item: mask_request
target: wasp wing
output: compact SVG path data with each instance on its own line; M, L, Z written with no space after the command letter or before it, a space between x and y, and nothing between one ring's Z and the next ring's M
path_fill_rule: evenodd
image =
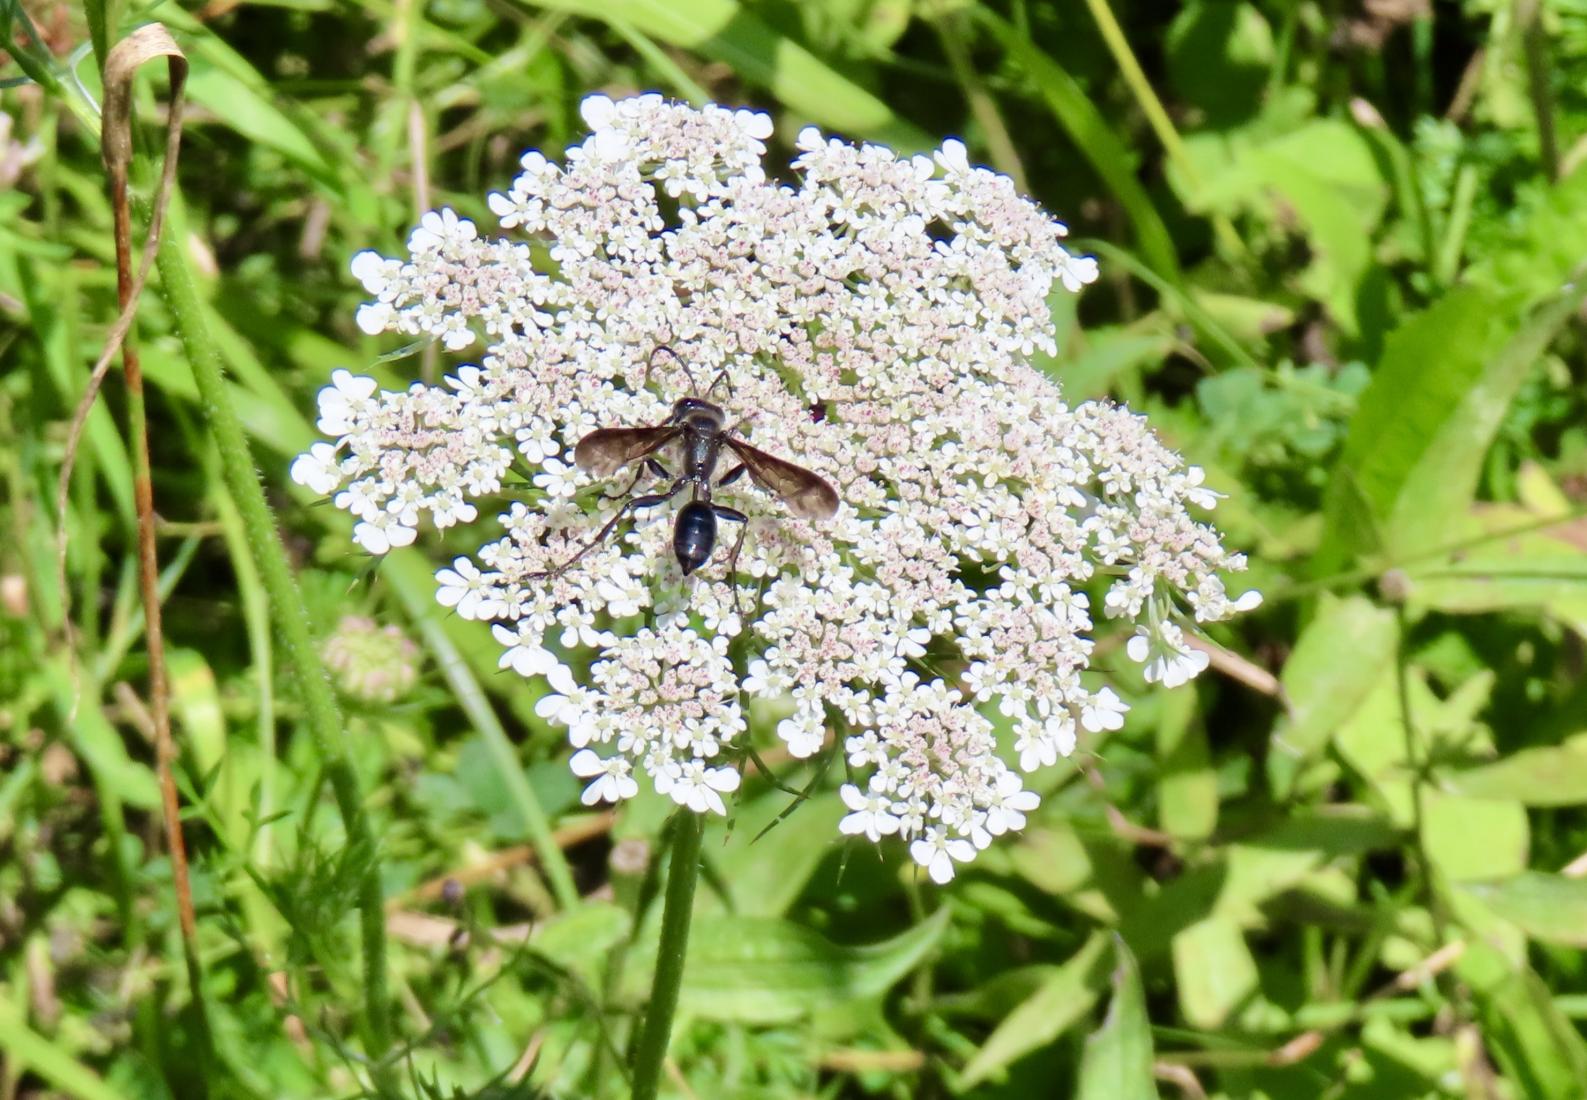
M607 477L625 466L649 456L682 433L682 426L670 425L635 428L604 428L593 431L584 436L575 447L574 460L577 467L599 477Z
M836 491L820 476L800 466L768 454L729 436L725 441L743 463L755 484L780 497L795 515L808 520L828 520L836 513L839 501Z

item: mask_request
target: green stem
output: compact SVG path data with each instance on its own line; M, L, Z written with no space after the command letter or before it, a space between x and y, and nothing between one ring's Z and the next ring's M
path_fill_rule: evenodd
M1177 130L1140 66L1107 0L1086 0L1088 8L1109 51L1148 122L1194 198L1200 187L1199 175ZM1245 256L1245 245L1226 216L1213 214L1210 221L1219 242L1231 257Z
M364 978L366 1039L371 1059L378 1062L391 1049L383 895L373 833L363 807L358 781L347 749L344 723L311 633L307 609L295 580L224 378L219 353L203 319L203 310L181 250L184 236L173 217L156 256L160 282L187 355L220 458L222 476L244 526L250 551L267 596L286 660L297 681L309 730L320 755L351 845L368 850L371 860L359 891Z
M636 1059L631 1100L654 1100L657 1093L681 986L693 905L693 898L699 870L703 823L701 816L686 809L675 814L669 877L665 896L658 952L650 997Z
M581 899L570 867L514 747L463 654L448 633L434 598L433 578L413 557L392 555L383 565L394 590L418 627L460 706L482 739L507 788L510 799L531 842L558 906L566 911L578 907Z
M1515 18L1521 26L1527 65L1527 85L1538 133L1540 158L1548 178L1554 180L1560 179L1560 160L1556 133L1554 100L1550 83L1550 51L1541 22L1540 3L1536 0L1523 0L1516 8Z
M946 10L947 4L940 4L932 23L951 69L982 132L982 137L997 170L1010 177L1019 193L1029 193L1028 181L1016 146L998 110L997 104L985 85L965 46L967 37L965 22L954 13Z

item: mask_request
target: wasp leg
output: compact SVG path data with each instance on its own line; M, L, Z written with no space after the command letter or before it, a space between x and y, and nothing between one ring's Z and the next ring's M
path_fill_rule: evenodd
M679 478L666 493L631 497L593 538L586 543L577 553L551 570L530 574L528 579L537 580L555 578L565 572L607 539L620 522L631 512L660 505L671 499L690 483L687 478Z
M637 469L633 478L625 489L618 494L602 493L603 499L619 499L633 494L639 482L647 471L664 480L671 479L671 474L659 461L653 458L648 458Z
M740 479L747 471L747 467L743 464L739 464L730 470L715 485L719 488L728 486Z
M712 504L713 511L719 520L740 523L740 531L728 558L728 583L733 595L735 612L743 619L743 614L737 582L737 562L747 534L748 526L748 515L738 510L720 505ZM728 478L736 477L744 469L741 465L737 471L730 472Z

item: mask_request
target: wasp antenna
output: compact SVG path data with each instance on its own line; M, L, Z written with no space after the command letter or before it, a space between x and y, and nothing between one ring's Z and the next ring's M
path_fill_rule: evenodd
M723 367L716 376L707 391L705 396L708 397L715 391L718 385L727 382L727 392L730 397L733 392L729 375L729 367Z
M657 354L664 351L668 353L685 373L689 380L691 396L698 396L696 383L688 364L669 345L661 344L652 351L647 359L642 386L648 386L649 373Z

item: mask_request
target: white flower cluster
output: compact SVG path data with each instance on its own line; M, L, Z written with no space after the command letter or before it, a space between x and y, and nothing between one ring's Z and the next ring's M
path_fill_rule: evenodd
M793 757L810 757L835 738L849 765L842 832L908 840L910 854L940 883L1037 805L1020 776L1073 752L1078 730L1118 729L1126 706L1109 688L1087 686L1094 612L1085 589L1106 579L1103 612L1140 626L1127 649L1153 680L1180 684L1206 664L1175 624L1222 619L1257 602L1254 592L1231 601L1217 573L1244 567L1187 508L1215 503L1200 474L1158 443L1141 418L1107 403L1070 408L1028 357L1053 347L1048 295L1093 281L1097 265L1061 246L1065 230L997 174L970 165L956 140L926 158L800 133L792 184L768 179L760 164L772 125L764 114L680 105L649 95L616 102L594 95L582 107L593 134L559 164L531 151L510 190L489 200L509 239L488 239L449 209L425 215L402 260L361 253L352 268L374 300L358 313L364 331L429 336L458 352L484 340L483 357L437 386L377 393L373 381L338 371L319 399L324 442L296 460L292 475L357 516L356 540L373 553L411 542L422 512L439 527L472 521L481 496L506 493L505 536L438 573L441 603L495 626L505 666L552 682L539 713L567 729L588 804L633 796L641 773L684 806L721 813L744 760L745 696L784 700L778 733ZM745 478L715 495L751 518L741 557L730 576L725 552L685 579L671 555L671 507L643 511L565 573L546 579L619 509L627 476L598 482L572 463L573 444L596 427L656 425L693 385L722 376L713 392L743 439L826 478L842 501L830 522L803 520Z

